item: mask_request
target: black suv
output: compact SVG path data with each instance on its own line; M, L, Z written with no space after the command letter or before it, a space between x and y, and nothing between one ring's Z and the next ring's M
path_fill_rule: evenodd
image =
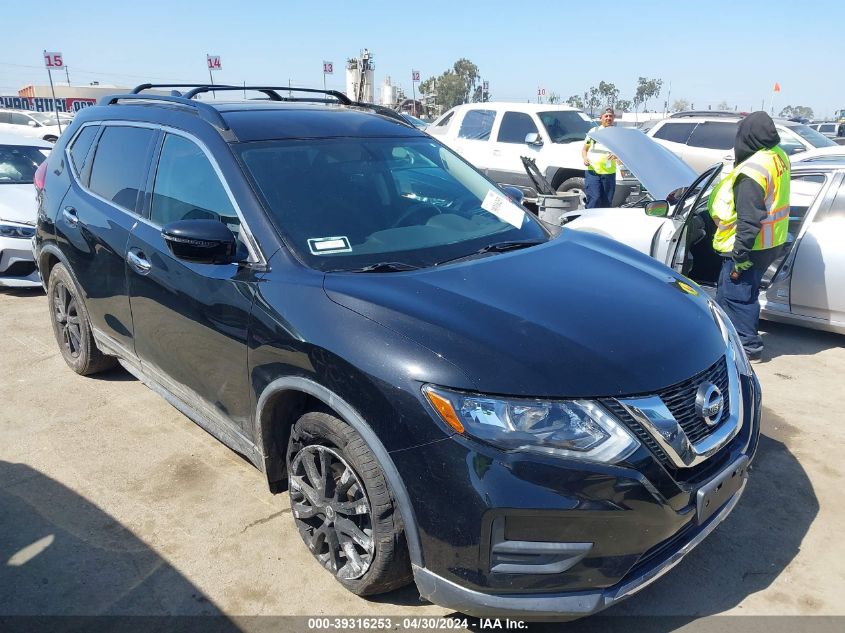
M347 588L360 595L389 591L414 579L423 598L466 613L549 618L593 613L637 591L669 569L713 530L737 504L759 436L760 387L724 314L697 286L650 258L609 239L565 229L555 235L482 174L437 141L378 108L350 102L342 93L262 89L264 99L238 102L198 101L206 86L166 98L144 94L142 85L133 94L114 96L79 114L42 167L36 257L47 291L55 336L69 367L84 375L120 364L264 473L272 490L288 489L295 523L314 557Z

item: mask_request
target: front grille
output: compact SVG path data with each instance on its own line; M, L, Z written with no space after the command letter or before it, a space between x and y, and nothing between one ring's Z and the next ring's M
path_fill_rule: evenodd
M18 261L13 263L0 273L1 276L16 277L26 277L35 272L36 266L34 262L22 261Z
M671 461L652 435L638 423L635 420L618 401L611 399L603 399L600 403L628 427L645 446L665 465L671 465Z
M709 435L724 422L730 413L730 407L726 358L722 356L716 363L706 370L683 382L658 392L656 392L687 435L690 443L695 444ZM696 393L700 385L705 382L710 382L716 385L721 392L724 399L724 404L721 416L717 424L709 427L700 416L696 414L695 405Z

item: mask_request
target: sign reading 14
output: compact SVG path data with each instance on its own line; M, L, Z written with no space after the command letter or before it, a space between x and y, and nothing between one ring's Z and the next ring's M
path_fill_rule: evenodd
M221 57L216 55L207 55L207 62L209 70L222 70Z

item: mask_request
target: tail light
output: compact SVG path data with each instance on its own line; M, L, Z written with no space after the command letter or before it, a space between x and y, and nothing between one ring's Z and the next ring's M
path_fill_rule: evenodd
M37 191L41 192L43 189L45 184L47 167L47 160L44 160L39 166L36 171L34 175L33 182L37 190Z

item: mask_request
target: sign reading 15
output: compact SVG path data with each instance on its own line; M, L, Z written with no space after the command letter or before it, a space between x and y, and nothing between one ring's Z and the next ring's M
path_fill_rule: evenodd
M219 56L207 55L207 59L208 69L213 70L222 70L221 57Z
M64 69L63 57L61 52L46 52L45 50L44 54L45 66L49 69Z

